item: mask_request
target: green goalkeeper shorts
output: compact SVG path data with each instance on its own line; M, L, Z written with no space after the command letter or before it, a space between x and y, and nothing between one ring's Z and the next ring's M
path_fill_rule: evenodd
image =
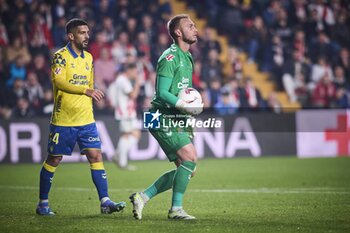
M178 129L167 130L163 128L164 129L150 129L150 132L153 136L158 142L160 146L163 150L170 162L175 162L178 158L176 154L177 151L186 145L192 143L190 138L190 134L182 129L176 128Z

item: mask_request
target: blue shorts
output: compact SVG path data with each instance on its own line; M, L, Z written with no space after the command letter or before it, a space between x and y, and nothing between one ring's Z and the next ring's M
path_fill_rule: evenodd
M74 127L61 126L57 126L50 123L50 131L48 141L48 146L47 151L49 155L71 155L76 143L78 143L81 154L85 154L85 150L90 149L94 149L101 150L101 142L97 130L95 122L87 125Z

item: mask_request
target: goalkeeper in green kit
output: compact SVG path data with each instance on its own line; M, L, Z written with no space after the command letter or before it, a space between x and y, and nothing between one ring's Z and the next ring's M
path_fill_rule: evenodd
M179 91L185 88L192 87L192 75L194 63L191 55L189 51L191 44L197 42L197 38L198 32L193 22L188 15L181 14L174 17L168 22L168 31L174 42L160 57L157 65L156 92L152 102L152 106L149 112L155 112L153 118L160 117L160 122L177 121L165 116L185 116L194 115L200 113L191 109L191 103L183 101L177 97ZM153 184L143 191L132 194L130 198L133 205L133 214L136 219L142 219L142 211L146 203L156 195L172 188L172 204L168 214L168 219L195 219L195 217L186 213L183 208L183 197L188 184L196 169L197 154L194 146L191 141L192 137L192 129L176 127L161 127L154 129L149 129L151 134L158 142L168 158L170 162L174 162L177 168L169 171L160 176Z

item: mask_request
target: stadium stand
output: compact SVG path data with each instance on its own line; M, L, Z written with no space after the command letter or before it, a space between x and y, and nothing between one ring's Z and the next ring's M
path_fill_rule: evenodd
M261 111L282 112L275 110L281 107L283 112L294 111L300 108L348 108L350 104L349 78L350 72L349 40L350 36L349 2L341 0L316 0L312 1L298 0L289 1L279 0L268 1L242 0L169 1L165 0L128 1L104 0L99 1L87 0L27 1L23 0L11 1L0 1L0 118L30 117L50 114L52 95L49 69L51 53L66 44L64 25L70 18L77 17L85 19L92 27L89 50L94 55L95 65L99 71L96 77L96 85L104 91L125 63L138 62L139 76L144 82L138 103L139 111L148 107L153 90L155 64L159 55L171 42L166 33L165 23L173 14L187 13L194 18L200 32L200 39L192 51L196 64L194 85L205 96L207 109L213 108L220 101L224 93L229 92L228 102L237 109L229 114L245 111ZM107 100L96 105L96 113L113 114L110 105Z

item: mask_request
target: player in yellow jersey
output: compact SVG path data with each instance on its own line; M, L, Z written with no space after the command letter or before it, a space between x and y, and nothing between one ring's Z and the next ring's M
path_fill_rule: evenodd
M86 155L89 162L93 181L97 189L100 202L101 213L107 213L118 212L125 208L125 202L116 203L110 200L108 194L108 188L106 174L103 163L101 151L101 144L94 118L92 100L99 101L104 97L104 93L98 89L94 89L94 80L93 59L90 53L84 50L87 48L89 39L89 28L87 23L80 19L72 19L66 25L66 31L69 42L66 46L56 52L53 57L51 68L54 97L54 109L52 114L48 144L48 156L42 167L40 174L40 187L39 202L37 206L36 213L40 215L54 215L54 212L49 208L48 197L54 173L57 167L62 159L63 155L71 155L76 143L78 143L81 153Z

